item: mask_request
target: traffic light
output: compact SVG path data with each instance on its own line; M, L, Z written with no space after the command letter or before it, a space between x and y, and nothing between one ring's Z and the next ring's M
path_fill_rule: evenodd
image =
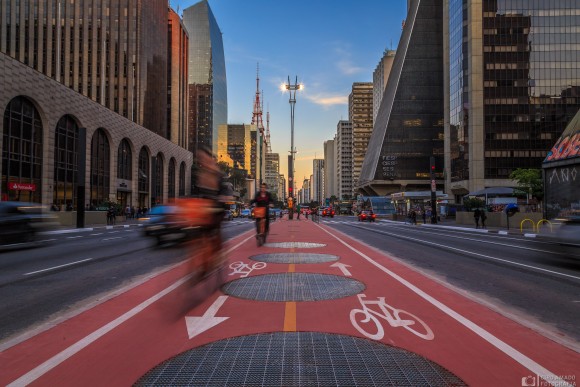
M435 161L435 157L431 156L430 159L430 172L433 174L435 174L435 168L436 170Z
M293 195L293 188L291 186L288 188L289 196L292 197Z

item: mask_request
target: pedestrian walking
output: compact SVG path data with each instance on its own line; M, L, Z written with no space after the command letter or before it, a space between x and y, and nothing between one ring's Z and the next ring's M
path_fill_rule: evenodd
M415 211L413 210L412 209L410 214L411 220L411 224L412 224L416 225L417 223L417 215Z
M301 207L299 203L298 203L296 207L297 209L297 220L301 219L300 218L301 211Z
M481 215L480 211L479 209L475 209L474 214L474 220L476 225L476 229L480 228L479 227L479 223Z
M422 211L423 224L426 224L427 215L425 210Z
M485 211L485 209L482 209L480 212L481 226L484 230L486 227L485 222L487 218Z

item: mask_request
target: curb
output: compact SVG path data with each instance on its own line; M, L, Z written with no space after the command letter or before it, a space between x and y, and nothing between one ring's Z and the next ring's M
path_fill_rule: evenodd
M66 229L56 230L47 231L40 234L47 235L56 235L60 234L79 233L103 230L124 229L132 227L142 227L144 224L128 224L126 225L116 225L112 226L110 225L79 228Z

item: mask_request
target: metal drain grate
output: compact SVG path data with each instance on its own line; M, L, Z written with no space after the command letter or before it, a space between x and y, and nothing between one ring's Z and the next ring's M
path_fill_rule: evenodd
M365 288L364 284L356 280L333 275L310 273L278 273L253 276L232 281L222 286L222 291L226 294L245 299L264 301L311 301L336 299L361 293Z
M151 370L136 382L136 386L329 386L467 386L463 381L442 367L412 352L364 339L341 335L313 332L277 332L230 338L189 350L166 361Z
M303 253L275 253L271 254L262 254L250 257L250 259L261 262L274 263L304 264L311 263L320 263L337 261L340 257L333 255L325 254Z
M263 246L277 248L317 248L324 247L327 245L325 244L318 243L304 242L278 242L276 243L267 243Z

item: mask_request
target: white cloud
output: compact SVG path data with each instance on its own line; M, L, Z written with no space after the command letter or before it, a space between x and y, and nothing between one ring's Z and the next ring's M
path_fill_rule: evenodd
M336 105L348 105L348 96L342 95L315 94L317 95L304 95L307 99L316 104L328 107Z
M353 64L348 60L342 60L337 63L337 65L340 71L345 75L352 75L360 73L364 71L365 71L365 69L361 67L356 66Z

